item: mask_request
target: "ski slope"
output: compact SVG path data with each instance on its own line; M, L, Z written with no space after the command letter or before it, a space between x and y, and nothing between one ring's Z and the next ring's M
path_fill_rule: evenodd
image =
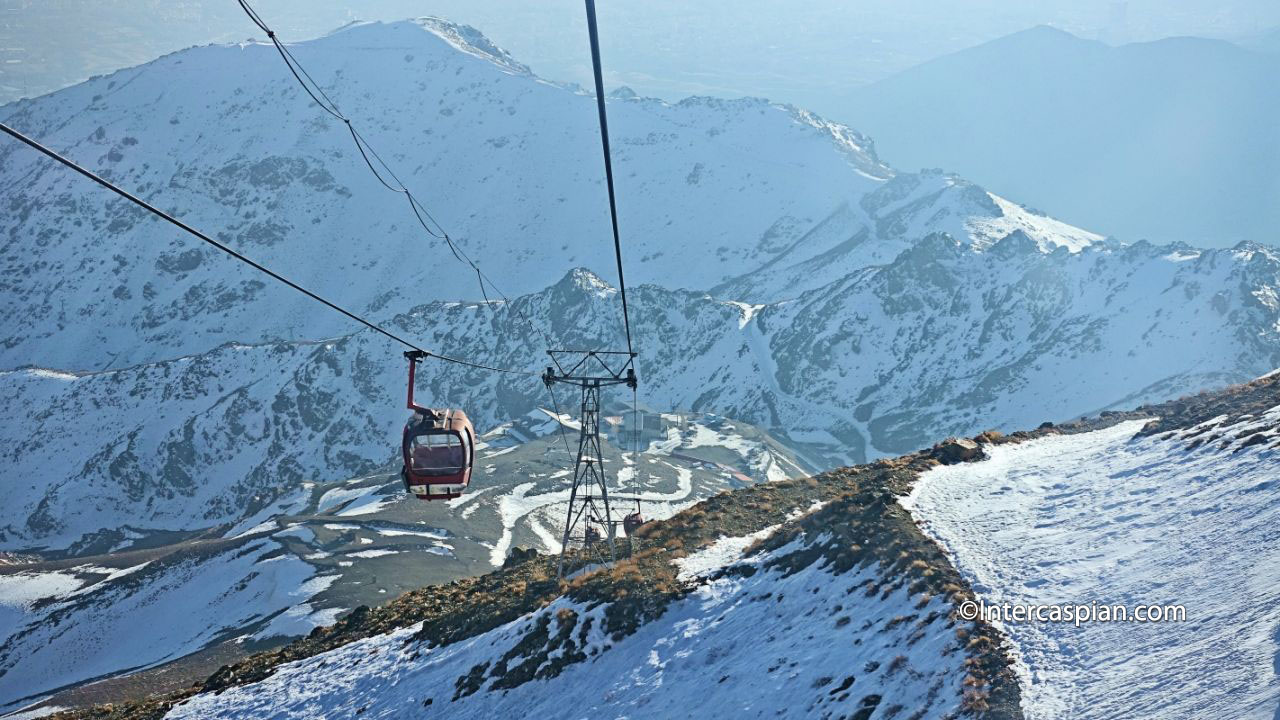
M937 468L923 475L903 504L944 547L987 604L1062 604L1183 605L1185 622L1006 623L1004 628L1019 650L1024 709L1028 720L1143 718L1272 720L1280 703L1280 582L1280 502L1275 435L1280 405L1260 417L1216 418L1199 426L1154 436L1138 436L1142 421L1126 422L1101 431L995 446L986 461Z

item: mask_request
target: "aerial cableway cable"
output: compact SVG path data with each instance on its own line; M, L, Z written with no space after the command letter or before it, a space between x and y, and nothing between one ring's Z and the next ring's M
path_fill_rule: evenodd
M624 323L628 352L634 354L632 343L622 259L615 192L602 75L595 6L594 0L586 0L586 8L596 96L611 217L613 237Z
M417 221L431 237L444 241L456 260L472 268L476 272L482 295L487 299L486 284L533 330L550 346L551 342L547 333L535 325L520 307L513 304L509 298L458 244L400 179L369 142L308 72L246 0L237 0L239 5L258 28L266 34L293 76L312 100L329 115L344 123L361 157L380 184L388 190L405 196Z
M453 240L445 229L413 193L370 143L282 42L247 0L236 0L258 29L266 34L293 76L312 100L328 114L344 123L362 159L379 183L388 190L405 196L417 221L429 236L443 241L457 261L468 266L475 271L480 289L486 305L493 309L485 288L486 284L501 298L506 308L516 313L528 328L539 334L548 347L552 345L549 334L534 323L520 306L514 303L462 248ZM556 414L561 436L569 453L568 445L554 392L548 388Z
M610 215L627 347L631 357L635 358L629 321L629 314L623 268L615 188L613 174L602 73L602 66L594 0L585 0L596 97L610 211ZM632 476L632 491L637 503L637 516L639 512L639 466L636 455L640 437L637 387L632 385L633 397L631 412L632 428L630 441L633 471Z
M490 372L537 377L538 373L534 372L491 366L441 354L426 350L401 336L344 308L266 267L156 207L34 140L0 122L0 130L43 154L212 246L238 260L376 332L411 349L440 360Z

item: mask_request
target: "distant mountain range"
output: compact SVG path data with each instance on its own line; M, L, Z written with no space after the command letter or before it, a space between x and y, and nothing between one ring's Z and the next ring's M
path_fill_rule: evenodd
M1280 241L1280 159L1280 55L1258 52L1216 39L1178 38L1113 47L1041 26L937 59L830 100L825 112L871 135L885 160L898 168L944 167L1066 220L1124 240L1181 241L1199 245L1230 245L1242 240L1272 243ZM1254 47L1266 47L1265 36Z

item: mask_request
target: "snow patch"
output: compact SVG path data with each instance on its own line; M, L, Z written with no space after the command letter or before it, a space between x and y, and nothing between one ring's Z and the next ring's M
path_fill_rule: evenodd
M0 575L0 606L4 606L26 610L40 600L70 593L80 588L85 582L74 575L63 571L52 571L48 572L23 572Z
M682 558L673 559L672 563L678 567L678 579L686 581L715 572L735 563L740 559L744 550L755 542L769 536L779 528L781 524L775 524L749 535L732 537L722 536L708 546Z
M368 559L398 554L400 551L384 549L373 549L347 553L345 555L345 557Z

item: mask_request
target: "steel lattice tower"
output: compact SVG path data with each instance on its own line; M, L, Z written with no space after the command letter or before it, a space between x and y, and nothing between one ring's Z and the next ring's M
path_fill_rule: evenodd
M626 385L635 389L637 383L632 353L608 351L547 351L556 366L548 368L542 377L545 384L569 384L581 389L581 419L578 447L568 508L562 534L562 547L557 576L563 575L565 553L573 543L581 543L583 547L599 551L599 543L606 543L608 547L608 563L616 559L615 539L616 524L612 516L604 470L600 431L601 388L614 385ZM621 360L621 367L612 368L606 360ZM565 356L578 358L576 363L560 362ZM589 374L597 368L604 370L604 374Z

